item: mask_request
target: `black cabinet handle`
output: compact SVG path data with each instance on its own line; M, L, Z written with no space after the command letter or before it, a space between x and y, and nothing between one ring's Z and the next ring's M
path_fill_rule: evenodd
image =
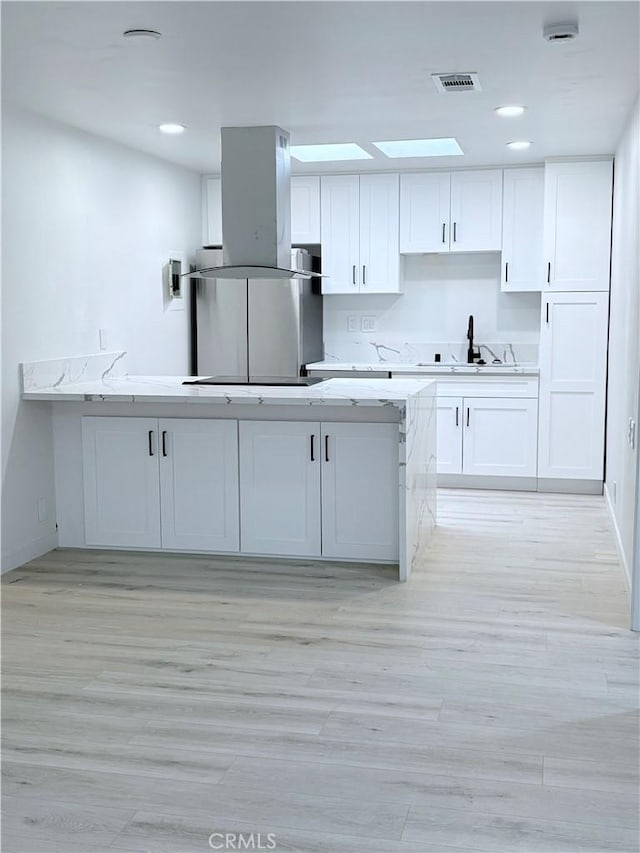
M445 224L443 221L442 226L442 242L444 245L445 241Z
M149 430L148 433L148 450L149 456L154 456L153 447L153 430Z
M362 270L362 284L363 286L366 285L366 267L367 266L363 265Z
M315 435L312 433L310 437L310 458L312 462L315 461L315 452L314 445Z
M353 265L352 270L352 282L355 287L356 284L356 265Z
M460 407L456 406L456 427L459 426L459 408Z
M505 283L508 283L508 270L509 262L506 262L505 267Z
M547 283L550 283L551 269L551 262L549 261L547 265Z
M325 461L329 463L329 436L325 434Z
M162 456L167 458L166 439L167 435L167 431L162 430Z
M466 426L469 427L470 415L470 409L471 408L467 407L467 413L466 422Z
M456 242L457 238L457 224L455 221L453 224L453 241Z
M549 321L549 304L547 301L546 306L546 322L548 325Z

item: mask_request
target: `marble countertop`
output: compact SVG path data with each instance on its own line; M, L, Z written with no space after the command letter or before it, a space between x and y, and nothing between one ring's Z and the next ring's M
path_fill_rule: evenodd
M152 402L173 403L178 402L218 404L323 405L400 406L434 381L406 378L390 379L366 379L334 378L310 386L294 387L221 385L217 386L182 385L183 381L195 377L163 376L128 376L106 377L22 391L24 400L131 402Z
M380 371L396 373L439 376L443 374L478 375L539 375L539 365L522 363L475 365L471 365L463 363L447 363L415 364L395 362L360 363L354 362L322 361L307 364L306 368L311 371Z

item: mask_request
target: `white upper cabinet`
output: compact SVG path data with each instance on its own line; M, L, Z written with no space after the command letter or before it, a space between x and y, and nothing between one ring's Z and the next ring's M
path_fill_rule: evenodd
M608 311L608 292L564 292L545 294L542 303L542 317L540 343L540 401L538 478L552 478L603 480Z
M502 243L502 170L455 171L451 175L451 211L450 252L500 251Z
M544 167L504 169L502 235L502 256L501 289L506 292L541 291L544 282L542 241L543 231L544 182Z
M404 253L456 252L500 251L502 239L502 170L473 170L457 172L402 174L401 179L400 212L400 251Z
M203 179L203 246L222 246L222 211L221 188L221 178L218 176L205 176Z
M399 292L399 176L395 174L371 175L353 175L323 176L321 180L321 220L322 272L327 277L322 279L322 291L327 294L348 293Z
M447 252L449 245L450 199L451 181L450 173L424 173L422 174L401 174L400 179L400 253L412 253Z
M545 289L557 291L607 291L609 287L612 200L612 160L550 163L545 166L544 210L544 239Z
M320 176L296 176L291 178L290 184L291 200L291 241L293 245L306 244L319 244L321 240L320 219Z

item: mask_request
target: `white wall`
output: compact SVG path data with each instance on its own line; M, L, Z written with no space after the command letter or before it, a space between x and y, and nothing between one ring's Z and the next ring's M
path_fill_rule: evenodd
M50 406L19 400L18 362L97 352L99 327L106 330L106 349L127 349L130 373L182 374L188 371L188 313L165 310L160 273L170 251L186 251L190 257L200 241L201 221L200 177L196 174L99 138L28 113L3 113L2 136L2 471L3 483L2 528L2 565L4 571L53 547L56 541ZM45 500L46 519L38 520L38 500Z
M609 356L606 467L606 489L628 575L631 570L634 541L634 517L636 497L637 449L632 449L627 439L630 418L638 418L638 393L640 374L640 290L639 245L640 224L639 211L640 187L639 167L640 141L639 105L636 103L615 155Z
M428 361L447 343L457 348L457 358L466 356L468 315L474 314L476 342L489 345L499 358L512 356L505 345L512 344L521 361L537 361L540 321L540 293L501 293L500 288L500 253L468 253L406 256L401 259L401 295L337 295L324 297L324 337L327 356L342 359L378 360L381 356L388 361L411 360L413 353ZM348 317L356 317L359 325L362 316L375 318L375 333L348 332ZM492 361L483 350L485 360Z

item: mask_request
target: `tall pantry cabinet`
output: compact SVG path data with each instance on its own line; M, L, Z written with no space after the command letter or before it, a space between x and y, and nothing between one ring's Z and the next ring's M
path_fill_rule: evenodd
M546 163L544 195L543 276L541 308L538 476L544 486L553 489L553 480L582 481L584 491L599 491L604 477L604 451L611 225L613 165L610 160Z

